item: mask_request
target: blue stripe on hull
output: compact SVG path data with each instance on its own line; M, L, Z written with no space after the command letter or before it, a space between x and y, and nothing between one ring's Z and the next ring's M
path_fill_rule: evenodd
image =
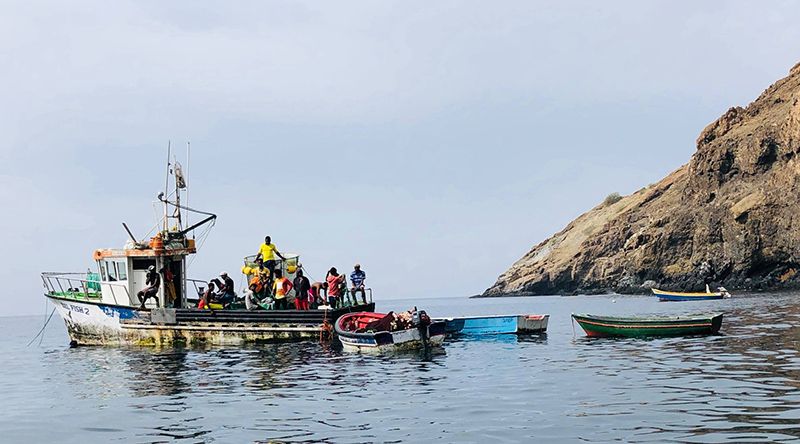
M448 333L458 333L466 335L491 334L513 334L518 332L518 316L513 316L481 317L451 319L447 321L446 329Z
M656 296L662 301L684 301L707 300L712 300L723 299L722 295L696 296L684 296L676 295L660 294Z

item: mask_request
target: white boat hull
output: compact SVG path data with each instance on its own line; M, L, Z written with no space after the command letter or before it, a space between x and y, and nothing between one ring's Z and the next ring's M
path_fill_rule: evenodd
M56 308L66 325L72 345L125 345L170 346L175 344L190 345L240 345L245 343L317 339L325 333L317 323L283 322L245 322L227 321L183 322L179 324L163 325L151 322L149 311L131 307L113 306L105 304L61 299L47 296Z
M409 329L393 332L379 332L375 334L348 334L337 331L339 339L343 346L343 350L349 352L369 353L373 354L424 349L426 345L418 328ZM435 323L428 326L428 332L427 347L441 347L445 338L444 323Z
M378 354L422 349L425 347L417 329L394 333L392 334L397 342L386 344L379 344L367 342L358 342L348 338L340 337L343 346L343 350L347 352L352 352L372 354ZM445 335L437 335L428 339L428 347L442 347Z

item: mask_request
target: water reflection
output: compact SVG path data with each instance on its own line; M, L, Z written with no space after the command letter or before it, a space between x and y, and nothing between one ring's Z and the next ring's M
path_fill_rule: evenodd
M632 441L654 439L660 440L671 439L682 441L720 442L733 440L766 441L794 440L800 438L800 371L797 344L800 329L786 322L787 318L798 318L798 305L777 306L775 310L754 313L749 303L740 308L727 312L723 336L658 339L577 340L577 361L593 371L598 376L610 378L615 382L599 401L583 404L585 414L630 414L639 409L656 409L659 415L676 420L665 425L662 419L645 419L634 426L619 429L634 434Z
M645 298L618 298L615 304L601 297L462 301L466 312L549 312L551 319L548 335L448 338L444 353L371 356L343 353L333 347L314 343L268 344L238 348L68 348L64 340L47 343L43 349L7 348L2 352L15 358L4 361L7 415L0 422L9 441L122 442L362 442L441 441L445 442L530 441L533 437L543 442L662 442L797 441L800 437L800 306L796 295L766 297L762 295L704 304L657 304ZM574 337L568 316L570 311L605 311L614 313L724 311L723 335L693 338L586 340L579 331ZM34 427L45 413L48 427ZM13 325L3 332L13 335Z

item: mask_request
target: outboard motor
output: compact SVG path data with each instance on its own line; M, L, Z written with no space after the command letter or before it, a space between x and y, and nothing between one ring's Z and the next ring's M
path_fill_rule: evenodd
M416 310L416 306L412 316L412 325L416 326L420 334L420 337L422 341L424 350L427 352L429 349L429 335L428 328L431 323L431 319L424 310L420 311Z
M419 311L417 317L418 315L419 323L420 325L429 326L431 323L431 319L424 310L420 311Z

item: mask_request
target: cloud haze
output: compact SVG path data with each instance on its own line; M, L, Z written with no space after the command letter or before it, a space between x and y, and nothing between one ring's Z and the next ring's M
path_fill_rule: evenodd
M192 276L205 278L223 269L238 270L242 256L253 253L264 234L271 234L281 249L299 252L317 280L331 264L347 269L356 261L363 263L378 297L451 296L478 294L524 252L614 191L628 193L657 180L687 161L699 131L729 107L747 103L798 61L797 5L791 2L469 2L98 2L0 3L0 100L0 197L4 251L1 276L9 289L3 296L9 314L39 312L43 306L38 272L86 269L93 248L121 246L127 238L119 223L124 220L141 236L155 223L151 202L162 185L166 142L193 142L190 180L192 205L219 213L221 219L191 269Z

